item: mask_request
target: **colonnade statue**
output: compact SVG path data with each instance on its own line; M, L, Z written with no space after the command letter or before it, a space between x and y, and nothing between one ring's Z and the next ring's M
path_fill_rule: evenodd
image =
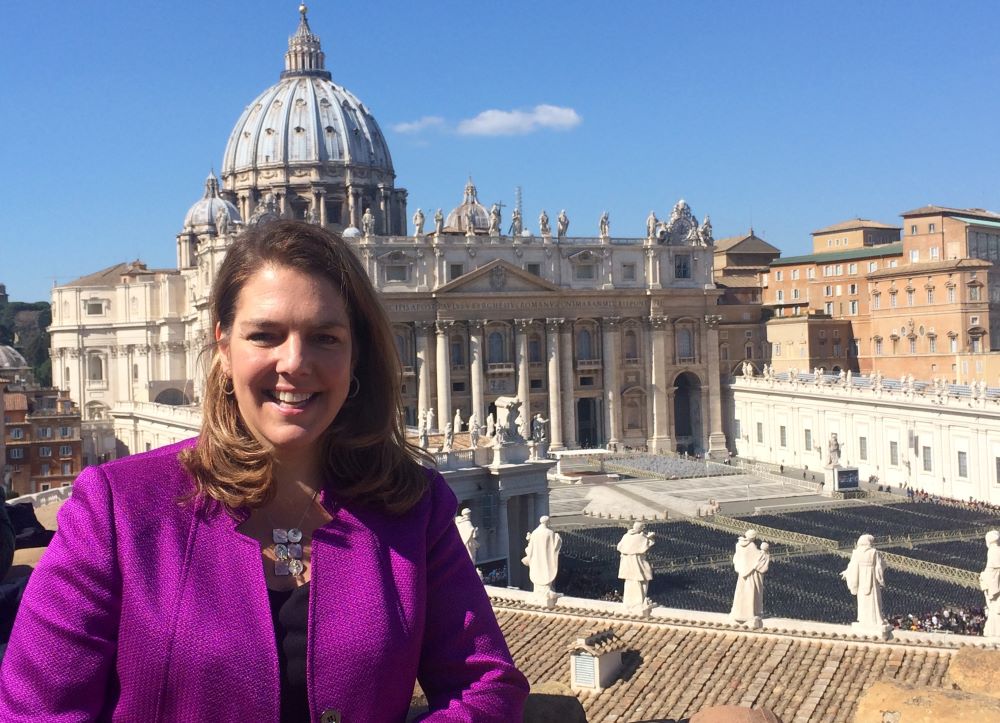
M635 522L618 543L617 550L621 555L618 577L625 581L624 586L623 602L626 608L639 609L649 607L651 603L648 598L648 586L653 577L653 570L645 555L655 543L655 532L646 532L643 522Z
M539 524L532 532L527 534L527 545L522 563L529 568L529 578L533 585L533 592L548 595L552 593L551 587L558 573L559 557L562 541L560 535L549 528L548 524L550 519L547 515L539 518Z
M756 543L757 532L750 528L737 541L733 558L733 565L738 577L730 617L737 622L748 622L754 627L760 627L763 607L763 575L768 571L770 559L769 554L769 545L765 541L759 549Z

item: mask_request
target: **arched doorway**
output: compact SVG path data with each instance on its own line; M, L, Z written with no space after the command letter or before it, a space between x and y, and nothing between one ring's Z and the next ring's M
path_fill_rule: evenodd
M691 372L684 372L675 379L674 408L674 438L676 442L676 448L679 453L687 453L692 455L705 453L706 445L703 435L701 393L702 386L698 377Z
M603 443L598 416L597 400L593 398L579 398L577 402L577 438L582 449L597 447Z

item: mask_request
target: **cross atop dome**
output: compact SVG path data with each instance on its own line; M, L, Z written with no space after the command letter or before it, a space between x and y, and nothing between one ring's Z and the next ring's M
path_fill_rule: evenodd
M285 69L281 76L283 78L297 76L316 76L331 80L331 73L325 69L325 57L320 45L320 38L312 32L309 26L307 17L308 7L304 4L299 4L300 20L297 30L289 39L289 45L285 57Z

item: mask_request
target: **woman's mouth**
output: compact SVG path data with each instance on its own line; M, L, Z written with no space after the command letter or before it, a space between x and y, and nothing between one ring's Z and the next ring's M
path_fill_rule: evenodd
M264 395L282 407L287 408L302 408L318 393L291 392L289 391L265 390Z

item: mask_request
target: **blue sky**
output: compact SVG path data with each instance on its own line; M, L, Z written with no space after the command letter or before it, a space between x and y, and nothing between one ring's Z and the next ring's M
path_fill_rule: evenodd
M310 2L311 27L321 38L333 78L360 97L377 117L390 146L399 185L409 190L409 212L456 206L470 172L484 202L513 203L515 186L522 186L526 219L567 208L573 234L594 235L601 211L610 211L612 235L640 235L650 209L663 218L680 197L701 217L710 213L717 238L754 229L788 255L807 252L814 229L857 216L898 224L898 212L929 203L1000 210L1000 45L996 41L1000 4L989 2L618 2L429 2ZM50 286L131 258L164 268L175 265L175 237L210 168L218 169L229 132L245 106L279 77L288 38L297 24L297 2L273 0L75 3L55 0L43 3L5 3L0 33L0 133L6 141L0 184L0 280L15 300L47 300Z

